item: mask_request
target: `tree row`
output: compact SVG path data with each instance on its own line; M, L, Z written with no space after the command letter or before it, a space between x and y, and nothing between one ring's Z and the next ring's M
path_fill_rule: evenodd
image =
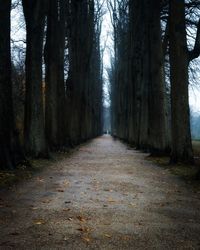
M199 13L199 1L170 0L171 1L150 0L116 1L109 1L109 7L112 12L112 21L114 29L114 55L112 64L112 68L109 74L111 85L111 97L112 131L113 135L125 140L134 145L138 148L146 150L154 154L170 154L172 163L180 162L193 163L193 155L191 139L189 110L188 97L188 89L189 81L188 68L191 61L199 56L200 52L200 23L198 19ZM192 48L188 49L188 42L187 29L191 30L195 27L196 38Z
M23 11L26 25L26 53L25 68L24 101L23 109L24 109L22 140L19 140L19 132L16 126L15 115L13 104L13 85L12 78L14 62L11 61L11 41L10 36L11 22L10 18L11 8L11 0L6 1L0 0L0 122L0 169L11 169L28 156L35 157L48 157L50 151L75 145L88 139L101 134L102 114L102 58L100 46L101 16L93 0L68 1L64 0L22 0Z

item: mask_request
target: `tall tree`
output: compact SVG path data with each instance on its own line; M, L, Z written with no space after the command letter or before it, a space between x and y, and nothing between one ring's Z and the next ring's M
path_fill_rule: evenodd
M26 52L26 60L25 64L26 74L26 85L25 108L25 120L24 131L25 149L28 154L34 157L47 156L47 147L45 135L44 122L43 98L42 89L42 66L43 44L44 33L45 15L46 10L47 2L46 0L24 0L22 1L26 25L26 29L27 33L26 40L27 45Z
M188 87L189 82L188 81L188 53L186 35L185 10L185 0L170 0L169 25L169 41L170 63L170 69L171 91L171 114L172 144L171 161L174 163L181 161L182 162L189 163L193 162L193 155L191 139L190 124L189 114Z
M116 5L111 4L113 12L117 8L117 18L113 19L114 25L115 50L114 81L114 85L112 88L112 106L114 107L115 125L114 125L117 136L128 141L141 149L150 150L151 153L165 152L169 142L167 135L167 120L165 108L165 94L162 47L161 35L160 12L160 1L156 0L136 0L134 1L129 1L129 8L127 8L127 1L115 1Z
M49 146L52 148L63 146L65 143L66 138L65 134L66 130L65 123L65 109L66 105L65 100L66 96L65 95L64 72L64 63L65 41L65 34L66 4L64 0L49 0L49 6L47 20L47 33L45 51L46 75L46 83L45 94L46 98L45 105L45 109L46 111L45 116L46 124L45 122L46 129L46 133Z
M150 151L153 153L165 153L168 148L170 147L168 134L167 132L169 128L167 126L168 122L167 121L168 118L166 110L166 89L164 83L164 64L162 47L161 32L161 22L160 18L161 12L161 0L149 0L148 14L149 18L148 17L149 43L149 90L149 141ZM154 15L151 14L154 13Z
M79 1L67 1L69 14L67 16L69 17L67 22L68 30L67 34L69 50L69 73L67 81L68 113L68 134L71 144L76 144L97 135L101 132L101 127L97 124L101 124L102 101L102 76L100 51L98 27L98 18L95 14L95 7L94 0L83 0Z
M10 42L10 18L11 4L11 0L5 1L1 0L0 3L0 169L11 169L15 168L16 164L18 164L20 160L24 159L23 153L19 144L18 135L17 131L15 129L14 122L13 107L12 94L11 71L11 65Z

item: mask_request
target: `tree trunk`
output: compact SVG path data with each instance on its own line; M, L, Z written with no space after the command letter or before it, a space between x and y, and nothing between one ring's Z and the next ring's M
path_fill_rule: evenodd
M135 62L135 66L137 70L137 77L135 82L136 90L136 102L137 124L138 128L137 129L137 135L136 146L141 149L148 149L149 145L148 129L149 125L149 119L148 121L149 113L149 104L148 100L149 94L149 72L150 68L149 61L150 57L149 56L149 42L148 21L148 16L149 12L147 0L140 0L140 16L139 14L140 22L140 30L141 28L140 34L138 38L137 45L140 49L138 61ZM138 63L139 67L136 65ZM137 32L137 30L134 31ZM134 38L137 39L137 37Z
M48 143L51 148L58 148L64 145L66 141L65 134L65 104L66 106L65 99L64 74L64 56L65 34L65 9L64 0L51 0L49 4L47 28L47 33L45 51L46 75L46 96L45 107L46 111L45 116L46 123L45 124L46 128L46 132Z
M11 2L10 0L4 1L5 0L0 0L0 169L11 169L15 168L20 161L24 159L24 156L20 146L18 138L18 134L15 128L14 123L12 92L11 73L11 65L10 42L10 20Z
M162 48L161 34L160 15L160 0L149 0L149 23L148 21L149 28L149 49L150 57L149 62L150 66L149 79L149 141L150 149L153 154L158 153L165 153L169 146L169 138L167 138L167 125L166 102L164 81L164 70ZM154 15L151 14L154 13Z
M193 154L191 140L188 97L188 54L186 36L185 13L185 1L183 0L175 1L177 0L171 0L170 3L169 32L170 54L170 69L171 91L171 115L172 143L171 162L174 163L180 162L189 163L193 163Z
M97 129L98 127L97 122L99 118L100 111L97 103L99 100L99 92L101 95L101 83L98 81L100 72L99 67L99 57L98 44L99 40L96 38L95 19L94 0L82 0L80 1L68 1L70 16L68 24L69 61L69 76L67 80L68 110L68 134L72 144L76 144L92 137L97 134Z
M44 124L44 119L42 81L42 65L43 43L44 33L45 11L45 7L46 1L42 0L22 0L25 18L27 34L27 38L26 61L25 65L26 71L26 85L25 108L25 123L24 127L25 145L25 149L28 154L33 157L38 157L47 156L47 147L45 135Z

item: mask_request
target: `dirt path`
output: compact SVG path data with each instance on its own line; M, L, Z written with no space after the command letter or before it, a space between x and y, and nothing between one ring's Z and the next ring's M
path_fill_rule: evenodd
M67 249L71 250L96 249L115 249L119 250L128 249L200 249L200 195L193 192L181 181L166 170L156 166L145 159L146 155L128 148L119 141L114 141L110 136L104 136L94 140L87 144L80 147L70 156L56 162L39 175L9 191L0 192L0 249Z

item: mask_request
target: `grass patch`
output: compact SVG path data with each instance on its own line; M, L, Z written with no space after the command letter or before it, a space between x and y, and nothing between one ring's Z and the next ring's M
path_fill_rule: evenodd
M179 176L187 180L195 180L197 176L197 174L200 169L198 165L186 165L178 163L179 164L170 164L170 158L168 157L156 157L148 156L147 159L148 160L164 168L169 169L172 174Z
M0 188L5 188L18 183L20 181L31 178L33 173L31 170L17 169L13 171L0 171Z
M28 159L28 162L30 166L23 165L19 165L16 169L11 171L5 170L6 171L0 170L0 189L8 188L9 187L21 182L25 180L31 179L32 177L38 173L42 172L46 168L51 166L57 162L61 161L65 158L70 156L71 155L83 145L84 144L81 144L73 149L71 148L65 148L62 150L55 152L51 153L49 159L41 159L43 158L35 159Z
M61 160L64 156L64 154L58 153L57 153L50 159L29 159L30 166L22 165L16 166L18 167L14 170L10 171L5 170L5 171L0 170L0 189L6 188L16 184L25 180L31 179L34 175L40 172L54 163L56 162L54 161Z
M187 165L178 164L176 165L172 165L170 168L170 172L175 175L179 176L185 179L186 180L195 180L199 169L197 166L193 166Z
M146 159L156 164L156 165L165 169L168 169L170 173L177 176L184 180L187 184L191 186L194 191L200 193L200 176L198 176L198 175L200 168L198 160L195 165L174 164L173 165L168 162L170 162L170 158L168 157L156 157L148 156ZM196 145L200 146L200 142Z
M169 157L163 156L162 157L148 156L147 159L148 160L160 166L167 168L169 167Z

